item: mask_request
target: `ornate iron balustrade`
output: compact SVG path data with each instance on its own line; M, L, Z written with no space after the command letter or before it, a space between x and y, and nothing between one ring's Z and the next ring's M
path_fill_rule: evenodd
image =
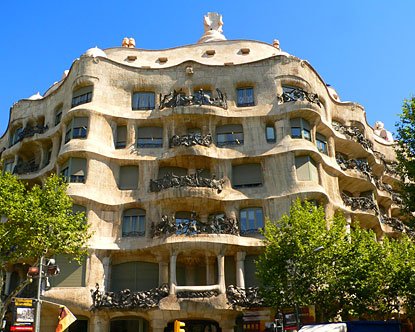
M184 146L188 147L189 146L201 145L202 146L209 147L212 143L212 136L210 133L206 135L202 136L201 134L194 133L196 134L189 134L180 136L176 135L172 136L170 140L170 147Z
M192 212L192 216L187 220L182 220L178 223L174 217L169 218L167 215L163 215L160 223L151 225L153 237L176 234L177 235L186 235L190 236L200 234L222 234L239 235L239 229L237 219L226 217L217 217L217 216L209 218L208 223L202 223L198 218L196 214Z
M352 140L360 144L365 150L374 152L373 151L373 143L369 140L365 138L363 134L358 127L351 127L345 126L337 122L332 122L332 125L334 129L340 133L345 135L349 140Z
M389 163L384 160L385 172L388 174L393 176L394 177L398 177L399 175L397 168L398 164L395 162Z
M314 93L307 92L301 89L297 88L289 88L285 87L284 86L282 95L278 95L278 102L281 103L300 101L304 101L305 100L309 102L314 103L321 107L321 102L319 99L318 94Z
M392 200L395 204L400 205L404 204L403 203L403 200L400 194L395 192L393 192L392 195Z
M18 174L18 175L30 173L35 172L39 170L39 164L37 164L34 162L21 162L17 163L13 170L13 174Z
M176 291L176 294L177 298L208 298L212 297L217 296L219 295L219 291L215 290L212 290L208 291Z
M186 106L199 105L197 106L206 105L220 107L227 110L227 99L226 94L222 93L217 87L216 89L217 97L213 97L202 89L187 97L183 92L174 90L174 91L168 94L163 96L160 93L160 98L159 109L168 108L172 108L180 106Z
M390 226L398 231L402 232L403 231L405 230L405 226L402 221L396 218L384 216L381 216L381 222Z
M197 170L195 174L189 175L178 176L172 173L168 173L163 176L163 178L155 180L150 179L150 192L159 192L166 189L174 187L204 187L209 188L216 189L218 194L223 190L224 179L217 180L214 175L211 179L200 176L203 170Z
M372 169L369 165L367 161L355 159L346 159L342 154L338 153L336 153L336 160L342 170L356 170L360 172L366 176L371 181L373 177L372 173Z
M354 210L358 209L363 211L372 210L377 214L378 214L378 208L376 204L373 199L366 197L350 197L347 195L341 192L341 196L345 205L349 206Z
M48 126L34 125L36 126L28 126L23 129L18 135L18 138L16 143L24 139L24 138L31 137L38 133L41 134L48 130Z
M228 303L234 307L238 306L241 307L253 308L254 307L262 307L265 305L264 300L259 293L259 288L257 287L242 288L237 286L229 285L226 292Z
M169 294L169 287L165 284L160 287L146 291L137 292L133 292L127 289L117 292L108 292L99 290L99 286L97 283L95 289L91 289L91 295L93 303L92 309L100 309L104 308L119 309L150 309L158 306L161 299L166 298Z

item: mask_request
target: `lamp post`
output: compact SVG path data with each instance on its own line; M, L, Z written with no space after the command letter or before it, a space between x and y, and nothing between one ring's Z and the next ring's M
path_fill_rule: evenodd
M35 332L40 332L40 323L41 303L40 297L41 293L41 287L43 275L43 264L44 256L41 256L39 264L39 274L37 291L36 302L36 306L35 325Z

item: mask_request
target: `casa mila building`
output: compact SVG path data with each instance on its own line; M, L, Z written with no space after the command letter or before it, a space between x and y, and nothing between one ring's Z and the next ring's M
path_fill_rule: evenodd
M373 128L368 124L363 107L357 103L341 101L335 90L328 85L308 62L282 51L276 39L272 44L247 40L227 40L222 32L222 17L215 13L208 13L204 18L205 32L197 43L164 50L145 50L136 48L134 38L125 38L120 47L106 49L92 48L73 62L69 71L45 92L19 101L12 106L7 130L0 139L1 158L4 171L12 172L29 183L41 183L52 173L62 174L69 184L68 193L74 200L74 211L84 211L93 232L87 259L80 266L64 257L55 257L62 273L50 280L52 287L43 293L41 332L55 331L57 311L52 302L66 305L78 319L68 331L97 332L115 331L156 332L171 331L175 319L184 321L188 331L263 331L267 322L273 321L275 312L262 304L257 292L258 281L255 274L255 260L263 248L261 231L266 220L276 220L287 213L294 199L309 200L323 206L329 217L337 210L343 211L351 225L357 218L363 227L373 229L379 238L398 235L407 229L398 218L400 211L400 198L395 192L397 181L393 140L380 121ZM5 293L9 293L19 280L26 277L25 265L16 264L7 271Z

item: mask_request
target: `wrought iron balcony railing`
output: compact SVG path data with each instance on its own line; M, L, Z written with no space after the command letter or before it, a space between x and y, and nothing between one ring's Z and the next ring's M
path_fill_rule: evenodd
M202 136L201 134L195 133L193 134L189 134L180 136L176 135L172 136L170 140L170 147L185 146L187 147L192 146L199 145L203 146L208 147L212 144L212 136L210 133L206 135Z
M213 97L211 93L206 92L201 89L192 95L187 96L183 92L174 90L174 91L168 94L163 96L160 93L160 109L167 108L172 108L180 106L189 106L198 105L196 106L206 105L220 107L227 110L227 101L226 94L222 93L217 87L216 92L217 96Z
M253 287L243 288L231 285L229 285L226 291L227 298L230 305L235 306L251 308L254 307L264 307L264 299L260 295L258 287Z
M36 172L37 171L39 170L39 164L37 164L34 162L20 162L14 167L13 172L13 174L17 174L19 175Z
M378 207L376 203L375 203L373 199L366 197L351 197L345 194L346 193L341 193L341 196L345 205L351 207L353 211L357 209L365 211L371 210L378 214Z
M133 292L128 289L116 292L99 291L99 285L96 284L95 290L91 290L91 295L93 303L92 308L97 309L107 308L114 309L150 309L158 306L161 299L166 298L169 294L169 286L166 285L146 291L137 292Z
M278 95L278 99L279 103L293 102L298 101L306 101L317 104L320 108L321 106L321 102L318 96L318 94L314 93L307 92L301 89L292 87L283 87L283 91L282 95Z
M373 143L365 137L358 127L351 127L345 126L337 122L333 121L332 124L333 128L340 133L345 135L349 140L352 140L360 144L365 150L373 152Z
M200 234L222 234L239 235L239 229L237 219L226 217L212 217L205 223L201 222L197 216L198 215L192 213L191 217L187 219L177 219L163 214L161 221L158 224L152 223L152 231L153 237L176 234L177 235L186 235L190 236Z
M150 192L159 192L166 189L174 187L203 187L216 189L218 194L223 190L224 179L217 180L214 175L212 178L201 177L202 170L197 170L195 174L178 176L172 173L168 173L163 176L163 178L154 180L150 178Z

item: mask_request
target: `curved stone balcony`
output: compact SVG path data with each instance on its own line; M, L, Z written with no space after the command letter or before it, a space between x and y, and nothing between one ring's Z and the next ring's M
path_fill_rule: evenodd
M351 127L343 125L337 122L333 121L332 124L333 128L338 132L342 134L349 140L355 141L356 142L360 144L366 151L374 153L373 152L373 144L369 139L365 138L363 134L358 127Z

